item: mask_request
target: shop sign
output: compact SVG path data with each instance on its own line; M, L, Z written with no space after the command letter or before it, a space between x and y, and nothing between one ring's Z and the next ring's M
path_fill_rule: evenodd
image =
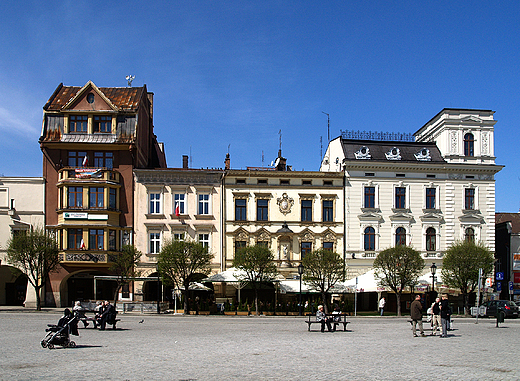
M65 212L64 214L64 218L67 219L87 219L88 217L88 213L70 212Z

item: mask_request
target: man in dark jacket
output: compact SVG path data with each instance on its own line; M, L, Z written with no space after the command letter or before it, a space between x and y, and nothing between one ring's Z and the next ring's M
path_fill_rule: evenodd
M447 336L448 323L450 318L451 312L448 300L448 298L447 294L443 294L442 297L440 305L441 322L442 332L440 337L442 337L446 338Z
M113 305L112 305L107 301L104 302L104 307L103 311L101 315L100 329L104 331L107 323L112 324L114 321L117 313Z
M417 324L419 325L420 333L421 336L423 337L427 336L424 333L423 327L422 316L422 308L421 299L420 295L416 295L415 300L412 302L411 307L411 311L412 327L413 335L414 337L418 337L417 333L416 332L416 328Z

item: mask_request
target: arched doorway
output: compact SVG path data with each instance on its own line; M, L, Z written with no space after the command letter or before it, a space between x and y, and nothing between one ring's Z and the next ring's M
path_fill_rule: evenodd
M144 281L142 289L143 295L143 301L156 301L158 300L162 301L162 282L159 282L155 279L151 279L148 281ZM148 275L148 277L152 278L156 278L160 275L156 272L155 272ZM171 296L171 290L170 293Z
M0 305L18 306L22 306L26 298L28 283L28 277L18 269L10 266L0 266Z

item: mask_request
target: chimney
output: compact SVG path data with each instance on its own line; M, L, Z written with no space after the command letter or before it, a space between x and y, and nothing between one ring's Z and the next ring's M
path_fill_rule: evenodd
M188 166L188 155L183 155L182 157L183 163L183 167L181 168L186 169L190 168Z
M225 169L228 170L230 169L230 154L228 153L227 152L226 157L224 162L225 164Z

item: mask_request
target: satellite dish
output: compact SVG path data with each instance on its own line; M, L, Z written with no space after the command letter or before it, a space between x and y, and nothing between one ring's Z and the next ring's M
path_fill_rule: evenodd
M127 74L126 79L128 82L128 86L130 87L132 86L132 82L135 78L136 77L132 75L128 75Z

